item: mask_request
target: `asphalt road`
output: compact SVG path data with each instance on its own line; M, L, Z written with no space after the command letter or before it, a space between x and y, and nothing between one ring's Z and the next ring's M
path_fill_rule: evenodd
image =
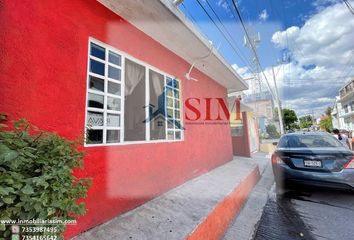
M275 194L274 185L257 228L254 234L254 240L276 240L274 239L289 240L305 239L311 240L313 239L354 240L354 194L341 191L322 189L310 189L298 188L285 194L284 196L280 197Z

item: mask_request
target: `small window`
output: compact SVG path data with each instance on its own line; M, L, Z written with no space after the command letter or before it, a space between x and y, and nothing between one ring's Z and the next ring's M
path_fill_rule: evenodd
M90 43L89 66L88 78L87 111L86 121L87 131L87 144L119 143L121 138L120 136L121 122L120 112L122 108L121 95L121 84L117 81L121 79L121 70L115 66L109 66L110 62L116 65L120 65L121 58L119 54L112 51L108 51L106 48L94 43ZM109 72L105 72L107 68Z
M240 126L235 126L231 127L231 136L236 137L244 136L243 135L243 127L242 125Z
M168 121L167 129L168 133L167 136L168 140L177 140L182 139L182 129L183 131L182 125L180 119L181 119L180 98L180 91L179 87L180 85L178 80L167 77L166 80L166 113Z

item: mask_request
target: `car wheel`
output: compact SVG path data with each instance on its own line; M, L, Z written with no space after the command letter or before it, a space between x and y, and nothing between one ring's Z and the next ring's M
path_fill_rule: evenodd
M275 183L275 189L276 195L282 196L283 195L287 192L287 187L285 183L285 181L276 180Z

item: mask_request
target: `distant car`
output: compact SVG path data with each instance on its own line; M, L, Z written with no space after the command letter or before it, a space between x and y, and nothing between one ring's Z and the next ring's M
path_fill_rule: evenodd
M346 147L334 137L327 133L323 132L297 132L283 135L280 139L276 149L272 157L272 167L275 178L277 189L286 189L289 185L298 184L308 185L316 187L327 187L341 189L348 189L354 192L354 156L352 151Z

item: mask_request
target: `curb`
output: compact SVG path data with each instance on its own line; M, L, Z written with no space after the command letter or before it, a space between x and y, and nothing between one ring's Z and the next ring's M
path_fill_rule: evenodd
M201 223L184 239L189 240L204 240L206 239L211 240L217 240L222 238L234 218L240 211L247 200L254 186L256 185L260 178L260 173L258 164L245 179L235 188L221 201L217 205Z

